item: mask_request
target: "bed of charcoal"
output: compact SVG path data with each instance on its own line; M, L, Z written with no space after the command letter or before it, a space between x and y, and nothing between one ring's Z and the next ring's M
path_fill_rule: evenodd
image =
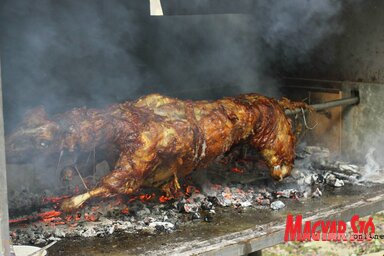
M70 195L60 194L56 191L45 191L41 194L32 193L27 190L9 196L11 237L14 244L26 244L45 245L66 237L101 237L110 236L115 233L144 233L155 234L177 230L180 225L191 224L198 222L212 222L220 213L219 208L229 208L234 211L242 212L252 208L276 211L283 208L292 200L310 200L315 197L321 197L323 189L328 188L339 190L347 183L351 183L357 186L369 184L377 180L370 167L375 164L372 154L367 156L367 163L358 165L351 163L342 162L331 154L328 149L314 146L302 146L297 150L295 166L290 177L281 182L272 181L265 165L251 150L241 148L219 158L210 167L195 172L190 176L180 181L182 185L181 192L171 197L163 195L161 191L150 189L145 189L132 196L118 196L111 198L94 200L88 203L76 212L70 214L61 212L59 207L61 200Z

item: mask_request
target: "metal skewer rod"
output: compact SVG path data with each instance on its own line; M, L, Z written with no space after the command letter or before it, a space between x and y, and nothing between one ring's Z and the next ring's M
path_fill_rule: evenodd
M322 110L339 106L353 105L358 103L359 101L359 97L349 97L351 98L347 98L336 100L330 101L322 103L310 105L315 111L319 111ZM303 111L299 108L292 110L287 109L285 112L286 115L294 115Z

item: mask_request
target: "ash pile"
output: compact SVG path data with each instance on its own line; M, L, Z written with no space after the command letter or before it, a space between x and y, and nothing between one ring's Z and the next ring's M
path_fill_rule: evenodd
M159 191L149 190L143 190L132 196L123 196L106 199L96 199L88 203L76 213L68 214L61 212L59 206L62 200L70 195L57 196L56 192L45 191L43 195L29 192L25 190L18 194L10 195L11 217L10 223L12 240L14 244L34 244L41 245L69 237L103 237L118 233L142 233L159 234L173 231L184 225L192 225L197 222L214 222L222 210L229 208L240 213L249 209L255 209L269 211L276 211L282 209L293 200L310 200L321 197L325 188L340 190L347 184L361 185L367 183L367 165L370 160L370 165L375 164L372 154L367 161L366 167L333 160L329 150L325 148L309 146L299 148L295 165L292 175L281 182L274 181L270 178L268 170L260 158L254 157L256 153L245 149L235 149L230 154L220 157L208 169L197 171L179 182L183 183L182 190L178 195L167 197ZM24 209L35 209L27 215L20 214L20 206L24 203Z
M329 149L315 146L307 146L299 148L296 154L295 168L293 169L291 177L288 177L285 181L295 180L306 197L311 196L317 196L310 190L320 191L326 186L336 188L340 188L348 184L355 185L371 186L371 185L384 182L384 178L381 178L384 171L376 161L375 151L374 147L370 149L365 158L366 162L365 164L354 164L338 160L330 154Z

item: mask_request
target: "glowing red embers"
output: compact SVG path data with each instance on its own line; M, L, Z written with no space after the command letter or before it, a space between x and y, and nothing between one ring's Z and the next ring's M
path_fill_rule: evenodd
M100 216L99 214L93 212L91 213L85 213L84 215L84 219L89 222L93 222L98 221L98 220Z
M121 212L121 213L126 215L130 213L129 209L130 208L126 207L122 209Z
M31 219L27 217L23 217L25 218L11 219L9 221L10 224L23 222L28 221Z
M58 203L64 199L71 197L68 195L64 195L66 196L50 197L44 197L42 198L42 202L43 204L50 203Z
M151 194L144 194L139 196L140 201L144 202L147 201L148 201L154 198L155 196L155 194L153 193Z
M41 219L43 222L48 223L55 225L61 225L65 224L65 221L60 217L62 214L62 212L54 210L51 211L40 213L38 215Z
M74 220L75 218L75 221L77 221L81 220L81 213L76 213L75 216Z
M172 199L174 199L174 197L173 196L169 197L163 195L159 197L159 201L162 203L164 203Z
M51 218L53 217L57 217L61 215L62 213L59 211L53 210L51 211L40 213L37 215L39 216L43 219Z
M200 193L200 190L195 187L191 185L190 185L188 186L187 186L185 190L185 194L188 196L192 195L194 193Z
M237 173L244 173L244 170L241 169L236 167L231 168L231 171Z

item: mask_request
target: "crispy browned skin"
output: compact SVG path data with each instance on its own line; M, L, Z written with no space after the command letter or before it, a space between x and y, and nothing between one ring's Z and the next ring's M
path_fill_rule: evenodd
M112 143L118 147L120 155L113 171L102 179L97 187L87 193L73 197L63 203L62 208L68 210L77 208L91 197L133 193L143 186L160 186L172 180L177 187L177 177L182 177L190 173L195 169L206 165L237 143L246 142L258 149L265 159L273 177L279 180L290 174L294 160L295 138L291 130L290 120L284 115L284 108L298 107L308 107L303 103L291 102L285 99L279 101L256 94L249 94L213 101L184 101L155 94L140 98L136 101L113 105L103 110L77 108L49 120L42 108L34 111L12 135L7 138L7 153L10 157L33 151L34 153L57 152L64 149L71 150L78 149L86 151L106 143Z

